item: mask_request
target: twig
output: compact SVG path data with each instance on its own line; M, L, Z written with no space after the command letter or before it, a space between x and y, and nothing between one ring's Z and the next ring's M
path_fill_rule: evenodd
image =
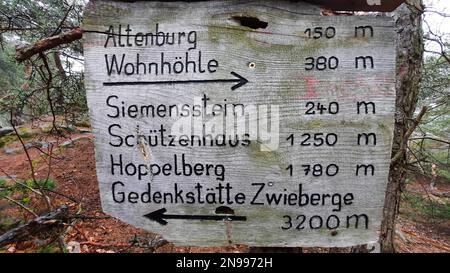
M74 7L74 5L71 5L67 11L63 18L60 22L58 26L52 34L51 36L54 36L55 35L62 29L63 25L65 22L68 16Z
M43 190L57 195L58 195L67 199L73 202L78 204L79 203L81 202L69 196L54 190L50 189L45 189Z
M416 138L412 138L409 140L430 140L443 143L445 144L449 144L450 146L450 141L443 140L431 137L418 137Z
M39 195L43 195L40 192L29 186L23 183L18 181L15 179L0 167L0 171L2 172L10 179L15 183L28 189L34 193Z
M409 128L404 135L401 141L401 145L399 149L395 155L391 160L391 164L392 164L396 162L405 154L408 140L419 124L423 117L427 111L427 107L424 106L421 110L417 117L413 120L413 124Z
M87 242L80 242L80 245L90 245L100 247L116 247L121 248L126 247L130 247L130 244L123 243L115 244L109 244L93 242L85 241Z
M46 82L46 94L47 100L49 104L52 115L52 126L53 126L51 131L55 130L56 134L60 133L57 127L56 122L56 116L53 105L50 92L53 79L53 76L47 60L47 57L42 52L38 54L42 60L47 71L48 77L43 76L43 77ZM42 75L46 75L45 74L42 70Z
M39 216L30 209L25 206L19 202L7 196L0 196L1 197L2 197L10 202L15 204L19 206L24 209L35 217L37 217Z
M49 211L53 210L48 197L45 193L42 188L37 182L35 175L35 172L33 164L31 157L26 148L25 144L16 127L14 124L13 119L13 112L11 109L10 119L10 123L16 135L19 140L26 155L30 166L31 171L31 175L33 180L34 185L37 185L44 199L47 206L48 211Z
M74 219L87 220L94 220L107 219L111 219L114 217L108 216L93 216L77 215L72 215L74 216L69 216L70 219Z

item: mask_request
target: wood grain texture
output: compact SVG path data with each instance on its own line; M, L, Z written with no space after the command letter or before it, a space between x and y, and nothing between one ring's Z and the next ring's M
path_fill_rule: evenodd
M120 2L94 1L89 3L84 19L84 46L86 61L86 83L91 119L95 136L96 161L103 211L128 223L163 235L168 240L179 245L226 245L231 243L246 244L253 246L311 246L338 247L377 242L388 175L393 129L395 93L395 36L392 19L387 17L361 16L323 17L317 7L301 3L265 1L213 1L200 3ZM138 144L138 136L160 128L161 124L170 129L180 120L172 118L151 116L111 118L116 110L106 104L107 97L114 96L113 105L122 106L174 105L199 103L205 94L209 99L208 104L237 103L256 108L263 106L279 111L279 126L270 128L278 147L274 148L264 139L252 140L250 145L233 147L201 146L173 147ZM197 182L204 185L204 190L229 183L233 188L232 193L244 193L246 197L244 204L226 204L238 216L246 216L248 221L208 221L168 219L165 226L142 216L158 209L166 208L168 214L193 215L217 215L214 210L224 204L193 204L169 202L165 204L145 203L115 202L112 195L112 184L117 181L123 182L122 191L144 193L150 183L152 191L173 192L175 182L185 191L196 191ZM193 56L201 50L203 60L216 59L219 65L215 73L200 73L120 75L116 73L108 75L105 62L105 54L126 55L131 62L139 55L141 61L158 61L162 51L167 58L173 59L188 52ZM225 166L224 181L218 180L216 176L150 175L143 177L115 174L111 173L111 154L117 162L120 153L125 164L132 162L137 165L164 164L172 162L175 154L179 157L184 154L189 162ZM154 32L157 23L160 30L172 33L196 31L196 48L189 50L192 44L156 46L105 47L106 32L112 24L116 31L119 25L130 25L134 32ZM304 193L330 194L324 205L251 205L260 183L265 185L258 198L263 198L265 194L298 192L300 184ZM173 81L230 79L232 70L250 81L232 92L232 82L119 86L104 86L103 82L140 81ZM338 142L333 146L300 146L304 133L337 134ZM308 101L327 105L332 102L339 102L339 114L305 115ZM302 165L338 165L339 173L333 177L305 175ZM305 70L307 58L339 58L339 65L337 69ZM308 39L305 29L331 26L336 30L335 38ZM108 133L111 124L119 124L121 128L113 128L114 135L134 135L134 146L113 147L110 143L118 144L118 138ZM236 18L251 17L267 23L267 28L253 29L242 25ZM336 211L336 201L330 197L334 194L354 194L353 202ZM376 114L357 114L357 104L362 101L376 103ZM374 68L355 69L355 57L372 56ZM358 145L358 134L376 134L377 145ZM371 164L376 168L373 176L355 175L357 165ZM355 37L356 26L372 26L374 37ZM353 228L353 214L366 214L369 220L367 230L360 221L359 228ZM292 218L292 228L286 229L287 214ZM292 133L296 136L294 146L287 140ZM339 228L326 228L327 218L332 227L339 221ZM303 225L296 219L298 215L306 215ZM262 121L261 117L250 117L249 122ZM293 176L285 169L292 164ZM216 122L208 118L209 125ZM347 218L351 226L347 228Z

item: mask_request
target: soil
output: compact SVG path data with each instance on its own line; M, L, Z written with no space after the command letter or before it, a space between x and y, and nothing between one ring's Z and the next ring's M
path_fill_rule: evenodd
M110 217L102 212L95 169L94 149L92 140L93 136L86 128L75 128L85 133L66 133L66 137L58 137L45 133L39 132L35 137L26 139L26 144L35 141L51 143L46 149L32 147L27 150L33 164L35 178L45 180L47 176L56 182L57 186L53 190L59 194L49 193L54 207L67 205L72 213L78 212L93 219L79 219L71 226L63 236L64 242L69 245L80 245L80 252L242 252L249 251L248 246L236 245L225 247L204 248L196 247L180 247L166 242L156 234L150 233L132 226ZM418 216L413 217L403 208L398 221L397 230L396 247L399 252L450 252L450 220L432 220ZM4 177L12 183L9 175L19 182L31 178L30 163L18 140L0 150L0 178ZM0 219L11 219L12 226L20 224L19 220L27 221L33 218L31 214L0 198ZM41 240L35 238L25 242L15 243L2 248L4 252L23 252L52 251L45 248ZM426 196L427 180L422 178L408 185L406 190ZM37 214L45 213L46 205L41 198L32 198L29 204ZM450 192L450 183L440 182L436 187L442 191ZM51 167L50 173L48 167L49 157L42 152L50 153L52 150ZM11 149L18 148L16 153L5 154L5 148ZM30 125L29 129L36 131L36 128ZM0 228L0 234L6 231Z

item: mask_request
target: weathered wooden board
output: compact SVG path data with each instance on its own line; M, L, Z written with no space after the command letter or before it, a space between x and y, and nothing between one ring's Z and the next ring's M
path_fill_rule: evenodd
M321 16L318 8L307 4L278 1L213 1L197 3L124 2L92 1L87 7L84 17L84 46L86 62L86 83L91 119L95 136L96 162L103 211L133 225L161 234L169 241L183 245L223 245L235 243L257 246L345 246L377 242L381 220L384 196L388 175L393 128L395 93L395 37L392 18L377 16ZM222 127L226 140L223 146Z

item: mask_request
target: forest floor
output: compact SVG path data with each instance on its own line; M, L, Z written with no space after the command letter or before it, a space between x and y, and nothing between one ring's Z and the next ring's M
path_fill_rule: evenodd
M226 247L203 248L199 247L179 247L163 241L158 235L139 229L108 216L102 212L95 169L94 149L92 140L93 136L89 129L83 127L67 128L64 138L57 138L47 133L51 127L51 120L48 118L19 128L21 133L33 166L36 179L46 180L47 176L53 183L52 191L57 193L48 192L54 207L68 205L71 212L77 211L94 218L76 220L62 236L65 243L71 247L71 252L95 252L100 253L123 252L248 252L248 247L239 244ZM442 198L429 194L429 180L420 176L410 178L404 190L396 232L396 248L398 252L450 252L450 198ZM19 140L13 137L2 137L0 141L0 183L0 188L14 186L18 180L27 183L31 176L30 163ZM34 218L32 214L1 197L0 202L0 235L8 230ZM12 244L0 248L0 252L60 252L57 242L49 243L38 236L27 241ZM24 191L13 192L8 197L18 200L39 215L46 209L43 199ZM450 181L437 181L436 190L443 192L450 192ZM50 159L51 170L47 167Z

